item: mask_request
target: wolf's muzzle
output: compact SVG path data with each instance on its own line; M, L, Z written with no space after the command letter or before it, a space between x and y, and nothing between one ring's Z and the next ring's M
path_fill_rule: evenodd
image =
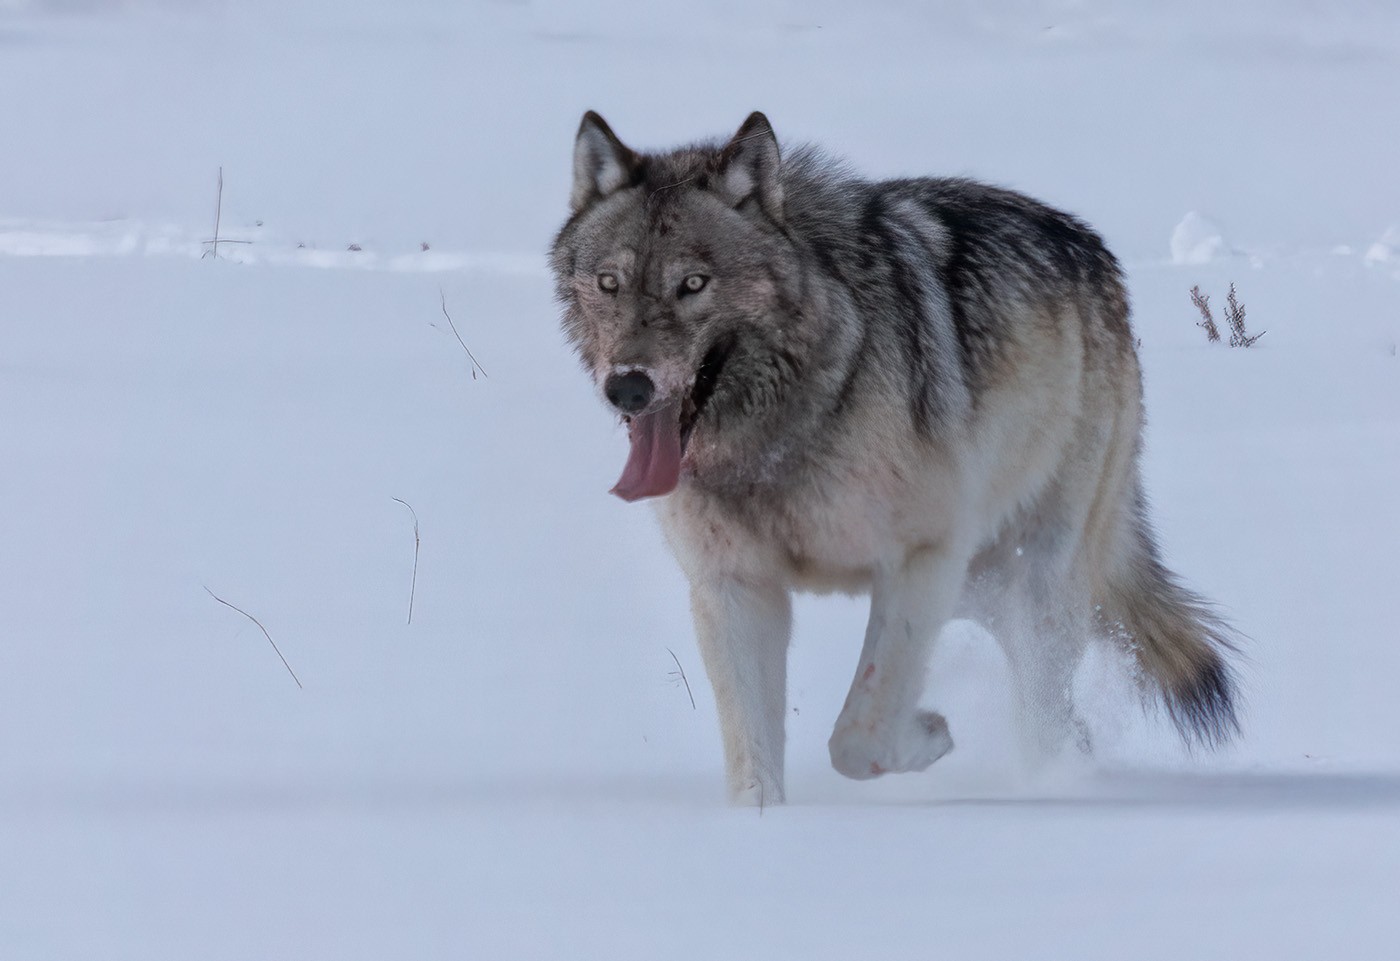
M610 375L605 382L604 393L610 403L623 413L629 415L636 414L647 408L655 393L655 385L647 374L641 371L634 370L623 373Z

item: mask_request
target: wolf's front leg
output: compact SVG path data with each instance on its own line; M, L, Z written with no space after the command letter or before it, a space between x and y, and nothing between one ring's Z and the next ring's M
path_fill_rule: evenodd
M967 559L961 552L948 548L928 548L914 551L901 561L876 572L872 588L871 614L855 678L828 745L834 769L848 777L865 780L885 773L922 771L954 746L945 719L939 713L918 711L932 644L953 608L966 573Z
M762 805L783 802L787 652L791 623L791 600L784 587L725 575L692 583L692 604L699 645L715 695L724 746L728 789L732 803Z

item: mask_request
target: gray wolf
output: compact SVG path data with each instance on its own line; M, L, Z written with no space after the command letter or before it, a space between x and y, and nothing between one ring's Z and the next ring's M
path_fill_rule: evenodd
M963 179L862 180L812 147L782 150L766 117L754 112L729 140L646 154L625 146L599 115L587 113L576 136L570 215L550 254L565 333L609 405L628 423L631 450L613 493L629 501L653 497L669 544L688 578L697 637L720 716L729 793L736 802L762 804L783 800L786 669L792 591L869 593L871 613L853 682L828 744L832 766L852 779L923 770L953 747L946 718L919 705L932 644L949 618L970 616L988 627L1006 652L1028 746L1045 754L1087 739L1071 700L1071 677L1089 639L1115 638L1135 655L1144 690L1160 700L1188 743L1216 745L1237 729L1231 631L1163 565L1148 517L1139 468L1143 416L1140 372L1122 271L1097 234L1080 220L1017 193Z

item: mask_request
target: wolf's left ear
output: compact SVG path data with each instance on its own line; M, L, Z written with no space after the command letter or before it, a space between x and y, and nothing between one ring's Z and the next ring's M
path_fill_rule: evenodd
M719 188L735 207L751 199L756 200L768 217L779 224L783 219L783 191L780 174L780 149L774 132L765 114L756 111L750 115L720 154L718 164Z
M596 200L606 196L631 182L640 164L640 157L621 142L601 116L590 110L583 116L576 139L573 164L574 176L571 197L571 208L575 214Z

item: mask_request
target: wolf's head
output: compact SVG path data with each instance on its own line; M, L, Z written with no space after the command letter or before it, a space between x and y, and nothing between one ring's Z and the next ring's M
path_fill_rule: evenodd
M779 147L768 120L754 112L727 143L695 146L658 154L642 154L625 147L599 115L586 113L576 138L570 217L551 251L558 296L565 306L563 329L609 403L628 421L632 451L614 492L627 500L666 494L675 488L683 471L729 447L742 447L764 417L777 411L799 368L800 261L784 228L784 202Z

